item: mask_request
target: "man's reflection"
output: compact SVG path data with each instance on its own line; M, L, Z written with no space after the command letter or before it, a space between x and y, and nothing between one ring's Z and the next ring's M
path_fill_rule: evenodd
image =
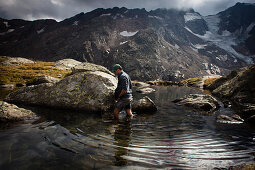
M122 166L127 164L127 160L122 157L125 155L127 155L128 150L124 147L128 147L130 142L131 128L131 123L129 117L122 121L124 122L119 122L115 124L117 125L114 134L115 144L116 148L115 155L115 165L118 166Z

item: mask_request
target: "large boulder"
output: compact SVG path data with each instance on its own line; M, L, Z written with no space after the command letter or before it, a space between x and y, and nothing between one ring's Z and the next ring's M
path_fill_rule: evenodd
M77 73L67 77L56 83L46 83L33 86L29 86L18 90L8 95L5 100L10 102L17 103L22 103L54 107L66 109L73 109L94 111L96 112L101 111L105 111L113 107L114 101L114 91L117 85L117 79L113 76L104 72L96 71L94 72L89 71Z
M32 111L22 108L20 108L17 106L13 104L10 104L6 102L0 101L0 122L20 121L24 120L31 119L32 119L36 117L36 116Z
M179 105L183 105L192 108L196 110L203 111L213 111L218 108L220 106L217 100L211 96L206 94L191 94L182 98L174 100L173 102L178 104Z

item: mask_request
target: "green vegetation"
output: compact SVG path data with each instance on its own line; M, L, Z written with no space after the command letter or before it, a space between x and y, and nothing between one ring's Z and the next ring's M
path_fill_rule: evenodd
M21 84L33 81L34 78L41 75L46 75L57 78L61 75L60 79L71 73L71 71L58 69L55 67L55 63L53 62L43 62L39 61L32 64L23 64L12 66L0 66L0 84Z

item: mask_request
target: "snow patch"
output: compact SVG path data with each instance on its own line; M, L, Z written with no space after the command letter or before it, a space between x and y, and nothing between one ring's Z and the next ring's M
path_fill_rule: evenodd
M16 30L14 29L10 29L6 32L9 33L10 33Z
M156 16L148 15L149 18L153 18L161 20L163 20L163 18Z
M189 21L195 20L202 19L202 18L199 14L195 13L187 13L184 15L185 23Z
M248 56L245 56L236 52L233 48L232 46L233 46L237 45L240 40L237 39L235 35L227 31L223 31L221 36L218 33L219 28L218 25L220 23L220 19L218 15L213 15L215 16L210 16L204 17L204 18L207 23L209 30L203 35L196 34L192 32L189 28L185 26L184 28L191 33L196 36L206 41L212 42L213 43L220 48L221 48L230 53L233 58L237 57L242 60L244 61L248 64L253 64L253 63L252 59Z
M121 42L120 45L122 45L128 42L129 41L123 41L125 42Z
M71 25L75 26L78 26L79 21L74 21L75 22Z
M205 63L203 63L204 67L205 67L205 71L209 74L220 74L220 68L217 66L213 64Z
M179 47L176 43L174 47L177 49L181 48Z
M9 22L3 22L7 28L10 26L8 23Z
M119 33L121 34L120 35L127 37L130 37L135 35L138 31L133 32L123 31Z
M38 29L37 34L40 34L44 32L44 28L43 28L39 30Z
M198 53L198 49L194 48L195 47L190 46L191 49L197 53Z
M206 44L197 44L192 46L195 47L197 49L206 49L204 48L208 45Z
M112 14L110 13L106 13L108 14L104 14L100 15L100 17L109 16Z
M251 30L252 30L255 25L255 22L252 23L248 26L246 30L248 34Z

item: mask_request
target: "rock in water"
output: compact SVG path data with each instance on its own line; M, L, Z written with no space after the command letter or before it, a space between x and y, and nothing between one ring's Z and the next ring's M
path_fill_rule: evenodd
M157 111L157 108L155 104L149 97L145 96L145 97L139 100L133 102L132 105L132 110L137 112L146 111L153 112Z
M10 104L6 102L0 101L0 122L18 121L30 119L35 118L36 116L32 111L24 109L25 108L20 108L13 104Z
M117 86L117 79L113 76L103 72L97 71L93 72L90 71L86 72L77 73L67 77L56 83L46 83L34 86L25 87L18 90L10 94L6 97L6 101L17 103L21 103L38 105L45 106L54 107L66 109L73 109L95 111L95 112L108 110L113 107L114 103L114 91Z
M197 110L208 111L212 111L218 108L219 106L219 104L217 100L211 96L210 95L202 94L191 94L187 96L186 96L183 98L178 99L173 101L175 103L189 107L190 107Z

